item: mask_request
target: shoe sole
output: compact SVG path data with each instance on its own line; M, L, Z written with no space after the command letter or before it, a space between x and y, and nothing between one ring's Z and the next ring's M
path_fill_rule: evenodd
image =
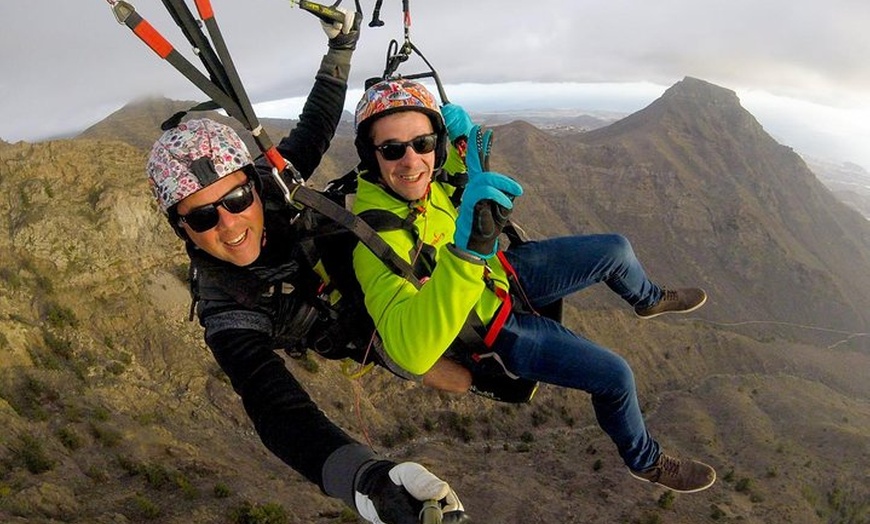
M705 304L708 298L706 293L704 297L699 303L692 307L688 309L680 310L672 310L664 311L656 313L649 315L640 315L635 311L636 317L643 319L650 319L665 314L673 313L676 314L683 314L695 311L701 307Z
M658 482L652 481L648 479L641 477L637 475L629 469L630 475L636 479L649 483L658 485L665 488L678 493L695 493L706 490L712 486L715 482L717 477L714 469L713 471L713 477L709 484L705 485L705 486L690 490L682 490L674 488Z

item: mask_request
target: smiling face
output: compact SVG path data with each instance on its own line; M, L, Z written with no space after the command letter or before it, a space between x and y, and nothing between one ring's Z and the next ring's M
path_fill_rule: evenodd
M379 166L383 182L394 192L409 201L421 199L426 195L433 174L435 163L435 151L421 154L416 152L413 147L407 146L403 156L396 160L387 160L380 151L376 151L375 156ZM372 142L376 147L388 142L407 142L417 137L433 133L432 123L427 115L418 111L409 110L389 114L376 120L371 127Z
M197 246L216 258L240 266L247 266L258 258L262 247L264 227L263 207L259 197L254 190L254 202L246 209L234 214L221 205L216 206L219 218L215 226L203 232L196 232L182 221L182 226L189 237ZM186 197L177 204L178 216L184 216L196 208L214 203L246 182L248 178L243 171L239 170Z

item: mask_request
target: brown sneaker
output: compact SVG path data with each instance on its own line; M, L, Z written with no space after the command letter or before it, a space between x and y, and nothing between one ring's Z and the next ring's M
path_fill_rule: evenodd
M681 288L675 290L663 289L663 294L661 299L655 304L646 308L635 308L635 312L638 317L645 319L652 318L662 314L671 312L676 313L685 313L693 311L701 307L707 301L707 294L703 289L697 288Z
M662 453L654 466L643 471L637 471L629 470L631 475L640 480L657 483L674 491L684 493L691 493L704 490L712 486L716 478L715 470L709 465L693 460L682 460Z

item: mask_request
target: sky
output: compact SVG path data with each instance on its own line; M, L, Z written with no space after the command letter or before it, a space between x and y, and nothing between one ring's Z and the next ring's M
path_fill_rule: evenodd
M870 170L870 36L870 2L863 0L738 0L721 1L559 0L536 2L513 0L409 0L411 12L410 39L436 69L449 99L472 112L550 109L630 113L644 108L680 79L690 75L731 90L774 138L807 156L858 164ZM202 101L207 98L114 18L108 0L1 0L0 11L0 139L33 141L77 133L132 101L153 96ZM296 118L327 44L317 18L284 0L212 0L215 16L252 101L260 116ZM375 0L361 0L365 21L353 64L347 108L352 109L359 97L364 79L382 74L390 40L404 41L400 0L383 0L380 28L367 27ZM188 59L199 65L180 31L158 0L129 0L132 5ZM412 57L398 69L408 75L428 70L420 58Z

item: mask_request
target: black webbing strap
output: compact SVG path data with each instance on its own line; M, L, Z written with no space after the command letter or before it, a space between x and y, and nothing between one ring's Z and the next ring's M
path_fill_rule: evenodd
M240 80L238 73L216 20L209 0L196 0L198 11L210 36L224 73L228 79L229 85L227 89L231 92L245 115L246 120L256 139L259 132L259 121L254 111L248 96ZM183 0L168 0L171 1L183 3ZM272 147L270 142L266 148Z
M293 201L304 206L309 207L331 219L353 233L356 237L395 273L406 278L418 289L421 285L409 263L399 256L377 233L372 227L363 220L321 193L306 186L296 185L291 190Z
M199 25L184 0L162 0L165 7L191 45L209 73L212 81L220 87L223 92L228 93L232 92L229 78L218 57L201 30Z
M207 77L180 53L149 23L136 12L132 5L126 2L120 1L113 5L113 11L119 22L125 25L150 48L159 56L165 60L214 101L226 110L228 114L239 121L244 123L244 115L237 103L216 84Z

